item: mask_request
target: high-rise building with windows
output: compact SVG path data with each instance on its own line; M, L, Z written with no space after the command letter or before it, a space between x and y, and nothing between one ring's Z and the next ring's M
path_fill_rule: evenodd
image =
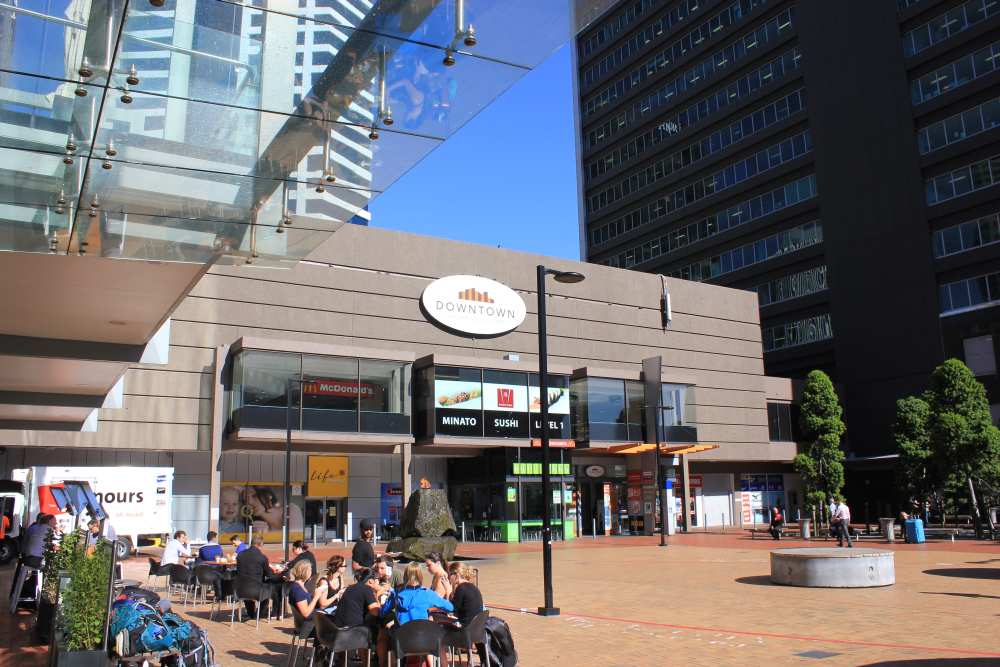
M588 261L757 291L767 374L801 376L815 367L830 372L842 390L847 410L849 456L862 457L893 452L890 430L896 399L925 390L930 371L946 357L962 358L987 386L995 416L1000 418L1000 387L995 370L1000 328L1000 45L1000 1L925 0L818 2L787 0L630 0L616 3L576 36L576 54L582 209L581 249Z

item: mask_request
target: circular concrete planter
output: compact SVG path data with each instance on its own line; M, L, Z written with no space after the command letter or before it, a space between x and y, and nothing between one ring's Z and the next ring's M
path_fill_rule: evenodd
M895 583L894 552L868 548L791 548L771 551L771 581L776 584L809 587L850 588L887 586Z

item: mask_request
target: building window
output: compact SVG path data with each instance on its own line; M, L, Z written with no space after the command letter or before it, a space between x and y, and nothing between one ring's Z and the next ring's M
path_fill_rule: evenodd
M992 335L986 335L963 339L963 346L965 363L977 377L996 375L996 359Z
M717 153L728 149L755 134L805 109L805 89L799 89L754 111L698 141L672 153L655 163L654 168L658 170L662 169L666 175L686 168ZM628 143L588 163L585 168L588 179L594 179L611 170L636 159L664 139L677 133L673 127L662 125L632 140Z
M995 305L1000 302L1000 273L993 273L943 284L939 288L939 305L941 315L950 315Z
M679 112L665 117L655 129L627 143L624 151L635 142L636 146L646 136L663 138L674 135L697 124L771 85L798 69L801 62L801 54L797 48L793 48L780 56L699 100L693 102ZM593 148L625 131L638 121L655 112L667 104L666 90L661 88L645 96L611 119L587 131L585 137L587 148Z
M994 98L965 111L923 128L918 133L918 144L921 154L927 154L1000 126L1000 98Z
M767 43L774 40L790 31L793 26L794 8L789 8L696 64L668 82L663 88L668 99L702 85L717 75L734 68L738 62L755 53ZM585 101L582 107L582 116L586 118L599 112L644 80L647 76L643 67L612 83Z
M833 337L831 319L829 314L823 314L775 326L762 328L763 348L766 352L798 346L830 339Z
M768 402L767 406L769 430L769 439L772 441L795 441L795 435L793 428L791 404L785 403L778 403Z
M947 12L937 16L930 21L903 35L904 54L908 57L916 54L948 39L984 21L990 17L1000 13L1000 4L992 0L971 0L962 5L952 8Z
M929 179L925 181L926 200L929 205L935 205L976 192L994 185L1000 180L1000 154Z
M621 380L600 378L586 378L586 390L583 396L586 403L588 418L588 439L598 441L623 441L628 440L625 389L625 382Z
M665 204L666 215L729 189L739 184L805 155L812 150L811 132L807 130L767 147L741 160L734 162L703 178L676 189L661 199ZM589 195L588 212L593 214L624 198L631 196L667 177L671 172L664 161L659 161L625 177L617 183L596 194Z
M815 197L817 193L815 176L808 176L771 191L711 214L705 218L670 231L663 235L619 253L617 266L628 268L677 251L690 245L723 233L731 229L748 223Z
M409 364L396 362L361 359L360 364L360 390L359 395L361 415L361 432L385 432L404 433L409 431L410 397Z
M826 264L766 282L754 289L758 294L760 307L792 300L828 289Z
M808 223L724 252L720 255L712 256L671 272L666 275L687 280L705 281L820 243L823 239L821 222L813 221Z
M934 248L935 256L940 258L1000 242L1000 213L995 213L983 217L939 230L934 233Z
M359 394L374 391L371 386L358 384L358 360L345 358L314 356L303 357L302 414L302 429L314 431L358 431L358 410Z
M989 45L920 77L911 83L911 97L913 105L919 105L993 72L1000 66L1000 41Z
M606 43L612 40L614 36L648 13L651 8L664 4L665 0L639 0L627 3L625 10L606 22L584 42L583 50L585 58ZM673 16L682 14L685 18L689 13L697 10L702 0L684 0L666 14Z

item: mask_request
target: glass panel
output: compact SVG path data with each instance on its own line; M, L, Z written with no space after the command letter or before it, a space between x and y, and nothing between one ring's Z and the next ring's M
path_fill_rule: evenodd
M685 394L688 388L686 385L668 384L663 384L661 388L662 395L661 399L663 408L671 408L664 410L661 418L664 426L678 426L684 424Z
M242 372L241 376L234 379L234 395L243 396L240 407L235 417L238 428L256 428L285 429L290 415L293 428L299 428L298 408L300 392L297 385L293 391L291 401L293 413L288 415L287 389L289 380L297 380L300 376L301 361L299 355L248 350L240 353Z
M968 280L968 284L970 299L970 305L977 305L989 301L987 281L985 276L973 278Z
M589 416L590 440L627 440L626 417L625 384L623 380L619 380L599 378L587 378L587 405Z
M967 307L970 305L967 281L963 280L949 285L952 309L958 309Z
M347 431L352 432L358 430L358 415L359 393L374 394L377 390L376 386L360 384L358 376L358 359L353 359L305 355L302 360L303 368L303 429L321 431Z
M645 411L643 406L645 406L644 383L636 381L625 381L626 391L627 439L639 442L644 440L644 434L643 427L645 420Z
M361 431L368 432L410 433L410 401L409 364L387 361L377 361L361 359L360 364L360 382L359 389L361 416Z

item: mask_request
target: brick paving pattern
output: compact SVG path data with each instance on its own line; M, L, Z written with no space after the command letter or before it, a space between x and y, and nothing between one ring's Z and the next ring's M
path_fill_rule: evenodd
M554 597L563 614L556 618L543 618L529 612L541 602L541 545L463 544L460 553L483 558L475 563L488 607L510 623L523 666L554 665L632 666L637 665L882 665L911 664L1000 665L1000 544L964 541L890 546L895 552L897 584L888 588L844 590L780 587L769 584L769 550L777 546L802 546L799 540L749 540L744 535L691 534L673 538L667 550L655 547L656 538L621 538L583 539L555 546ZM209 622L207 607L178 605L174 608L208 630L221 665L285 665L291 619L254 627L252 622L229 626L228 613ZM22 633L6 615L0 626L0 665L41 665L43 656L16 644ZM126 577L145 578L146 560L136 558L127 564ZM344 548L317 549L320 561ZM27 614L13 620L23 628ZM889 544L866 542L881 549Z

